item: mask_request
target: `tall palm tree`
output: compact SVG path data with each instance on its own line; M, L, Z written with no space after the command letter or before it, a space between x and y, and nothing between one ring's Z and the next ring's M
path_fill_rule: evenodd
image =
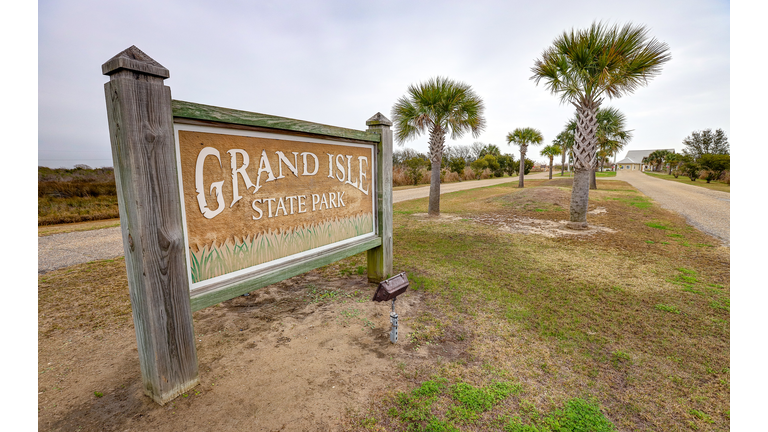
M562 103L570 102L576 107L578 120L574 149L575 163L575 172L571 199L569 228L584 229L588 227L586 216L588 205L590 171L594 165L597 140L596 132L597 124L596 114L604 97L617 98L632 92L660 73L662 65L671 59L667 44L648 37L647 27L630 24L607 26L597 21L587 29L566 31L554 40L553 45L542 52L542 58L535 61L532 79L537 85L543 79L547 89L554 94L559 94Z
M562 153L560 145L554 144L546 146L541 150L540 155L549 157L549 178L551 181L552 177L553 161L554 156L560 155Z
M543 141L543 137L540 131L533 128L528 127L526 128L518 128L508 134L506 138L508 144L514 143L520 146L520 152L521 156L520 160L519 179L519 188L524 188L524 183L525 155L529 144L539 145Z
M392 109L392 114L395 131L395 138L399 145L426 132L429 132L429 155L432 166L428 212L429 216L439 216L440 184L440 170L446 134L450 133L452 139L459 138L469 131L476 139L485 128L484 103L469 85L442 77L435 77L425 82L409 86L407 95L398 99Z

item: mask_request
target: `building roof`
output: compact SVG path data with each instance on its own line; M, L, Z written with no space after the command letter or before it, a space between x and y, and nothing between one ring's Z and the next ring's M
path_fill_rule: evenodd
M659 150L665 150L673 153L676 151L673 149L652 149L648 150L629 150L625 158L620 161L616 162L616 164L642 164L642 159L648 156L652 153Z

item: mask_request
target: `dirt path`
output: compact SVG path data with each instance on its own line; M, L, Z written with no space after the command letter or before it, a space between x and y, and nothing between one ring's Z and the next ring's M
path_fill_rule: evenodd
M715 191L696 186L654 178L640 172L632 171L619 171L615 179L627 182L644 194L651 198L664 208L671 210L685 217L688 223L700 230L721 240L726 247L730 247L730 193Z
M519 177L515 176L507 177L482 180L450 183L445 183L441 184L440 193L442 194L464 190L484 187L511 182L517 182ZM429 196L429 185L410 189L399 190L393 191L393 203L415 199L424 198ZM525 176L525 179L538 179L547 178L549 172L537 172Z

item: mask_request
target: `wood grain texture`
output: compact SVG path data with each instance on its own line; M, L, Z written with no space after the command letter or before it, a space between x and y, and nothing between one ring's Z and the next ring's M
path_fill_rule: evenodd
M379 138L376 134L350 129L343 128L276 116L193 103L184 101L172 100L173 117L234 124L246 125L288 131L300 132L331 137L351 139L369 142L378 142Z
M127 271L144 391L161 406L198 383L198 369L190 304L175 158L170 89L163 85L163 78L144 72L145 67L130 68L130 61L103 70L111 79L105 86L105 92Z
M205 291L193 293L191 299L192 310L196 311L222 302L238 296L323 266L373 248L378 249L381 244L381 238L375 237L334 248L321 254L310 256L281 265L259 273L257 276L246 274L237 280L229 281L224 285L207 287Z
M377 195L377 231L382 241L382 245L367 252L368 268L368 281L377 283L393 275L393 207L392 184L392 167L393 137L391 128L392 122L379 112L367 121L368 131L376 134L381 137L377 148L376 173Z

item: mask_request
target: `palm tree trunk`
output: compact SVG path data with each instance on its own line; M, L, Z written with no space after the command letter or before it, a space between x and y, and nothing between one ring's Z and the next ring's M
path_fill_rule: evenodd
M430 191L428 209L428 216L440 216L440 169L441 163L432 160L431 165L431 172Z
M549 176L549 180L553 179L552 178L553 164L553 156L550 156Z
M591 190L595 190L597 189L596 182L596 168L593 168L592 170L591 168L591 172L589 184L589 189Z
M435 126L430 131L429 147L431 164L432 169L431 174L429 202L428 207L428 216L440 216L440 170L445 138L445 132L440 128Z
M573 151L574 155L574 177L570 209L570 221L567 226L572 229L584 229L588 228L586 217L588 207L590 172L594 169L596 153L596 140L597 123L596 114L599 104L585 99L577 108L577 127Z
M563 148L562 153L561 175L561 177L564 175L565 167L566 154L567 152L565 148Z
M521 145L521 156L519 170L519 181L518 188L524 188L524 179L525 159L526 149L527 145Z
M574 173L572 192L570 204L570 221L567 225L568 228L575 229L584 229L588 228L586 217L588 206L590 175L590 170L575 168Z

